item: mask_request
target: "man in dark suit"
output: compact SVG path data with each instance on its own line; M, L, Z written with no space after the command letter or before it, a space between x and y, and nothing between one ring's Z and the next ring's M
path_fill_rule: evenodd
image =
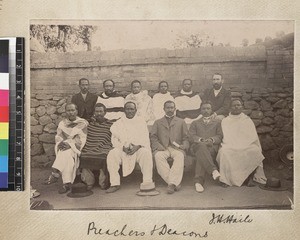
M212 82L213 88L207 89L205 90L203 95L202 98L203 101L210 101L212 104L213 117L215 118L215 117L221 120L225 117L228 116L231 102L231 91L227 90L222 86L224 81L221 74L217 73L216 72L213 76Z
M189 148L188 135L188 131L187 126L184 120L175 116L175 103L172 101L165 101L164 106L165 116L162 118L155 121L150 134L151 145L156 164L157 170L160 175L168 185L167 193L171 194L178 190L179 190L181 181L183 176L185 151ZM173 158L173 164L171 168L167 160L169 158Z
M71 102L77 106L78 110L78 117L86 119L88 121L90 121L92 116L93 116L94 111L94 107L97 101L98 96L94 94L89 92L89 80L85 78L81 78L79 81L79 86L81 91L73 96Z
M195 187L197 192L203 192L204 190L203 186L206 172L212 176L214 180L217 180L220 176L216 166L215 162L214 162L218 152L219 144L221 143L222 135L220 120L212 117L212 107L210 102L204 102L201 106L201 113L203 117L193 122L192 123L189 130L190 142L192 143L191 147L191 151L195 154L196 158L195 159L196 163L195 174Z

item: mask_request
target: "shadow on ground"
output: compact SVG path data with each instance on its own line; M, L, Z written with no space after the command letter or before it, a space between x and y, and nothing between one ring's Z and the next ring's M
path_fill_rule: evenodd
M31 185L42 194L35 200L43 200L47 201L52 205L54 210L105 210L136 209L155 210L170 209L183 210L194 209L198 210L221 209L291 209L293 200L293 181L286 180L287 177L291 177L292 171L281 165L275 167L265 166L266 177L276 177L280 179L283 186L288 187L288 191L269 191L263 190L257 185L253 187L232 187L224 188L207 176L206 182L204 186L206 190L202 193L197 193L194 188L192 171L185 172L180 191L170 195L166 193L166 185L158 175L154 173L154 180L156 184L156 188L161 194L157 196L152 196L141 197L136 195L142 178L140 171L134 171L130 176L121 179L121 189L114 193L108 194L98 186L92 188L93 194L87 197L81 198L70 198L65 194L58 194L57 190L61 182L50 185L43 185L43 181L49 176L51 169L47 169L31 168Z

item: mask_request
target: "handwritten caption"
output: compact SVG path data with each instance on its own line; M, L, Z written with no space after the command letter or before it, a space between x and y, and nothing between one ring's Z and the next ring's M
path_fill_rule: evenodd
M143 231L130 228L128 224L124 224L121 228L112 229L108 228L106 229L100 226L100 227L94 222L89 222L87 229L87 235L96 235L101 236L105 235L118 237L121 236L144 237L147 236L168 236L172 235L197 238L205 238L209 237L209 232L206 230L199 230L199 229L192 231L173 228L165 224L157 225L155 224L152 228L144 230ZM253 222L253 220L250 215L234 214L220 214L212 213L211 217L208 222L208 225L223 224L249 224Z

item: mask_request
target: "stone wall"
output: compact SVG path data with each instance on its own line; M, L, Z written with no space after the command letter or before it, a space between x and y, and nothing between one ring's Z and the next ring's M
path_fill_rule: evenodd
M116 82L116 88L126 94L129 90L130 82L134 79L141 80L144 89L150 90L150 95L154 94L159 81L166 79L169 83L172 94L180 88L181 81L186 78L194 79L194 90L201 92L210 85L213 72L220 72L225 80L225 87L231 89L233 97L240 98L244 101L245 113L252 118L256 126L261 142L266 162L273 163L277 162L279 157L279 150L283 145L293 142L293 50L267 50L263 47L232 48L216 47L209 48L168 50L164 49L111 51L107 52L93 52L53 54L32 53L31 58L31 161L32 166L51 166L55 158L54 147L54 139L58 123L65 115L65 105L72 95L78 91L78 78L85 77L90 80L91 91L95 93L101 93L103 80L110 78Z

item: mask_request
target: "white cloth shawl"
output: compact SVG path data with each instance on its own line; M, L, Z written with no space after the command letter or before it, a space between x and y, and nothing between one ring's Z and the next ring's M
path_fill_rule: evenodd
M262 162L264 158L258 136L256 130L255 126L251 119L243 113L239 115L230 115L224 119L221 124L224 137L219 150L217 157L217 161L219 165L221 174L220 181L225 183L229 185L241 186L246 179L257 167L262 165Z

